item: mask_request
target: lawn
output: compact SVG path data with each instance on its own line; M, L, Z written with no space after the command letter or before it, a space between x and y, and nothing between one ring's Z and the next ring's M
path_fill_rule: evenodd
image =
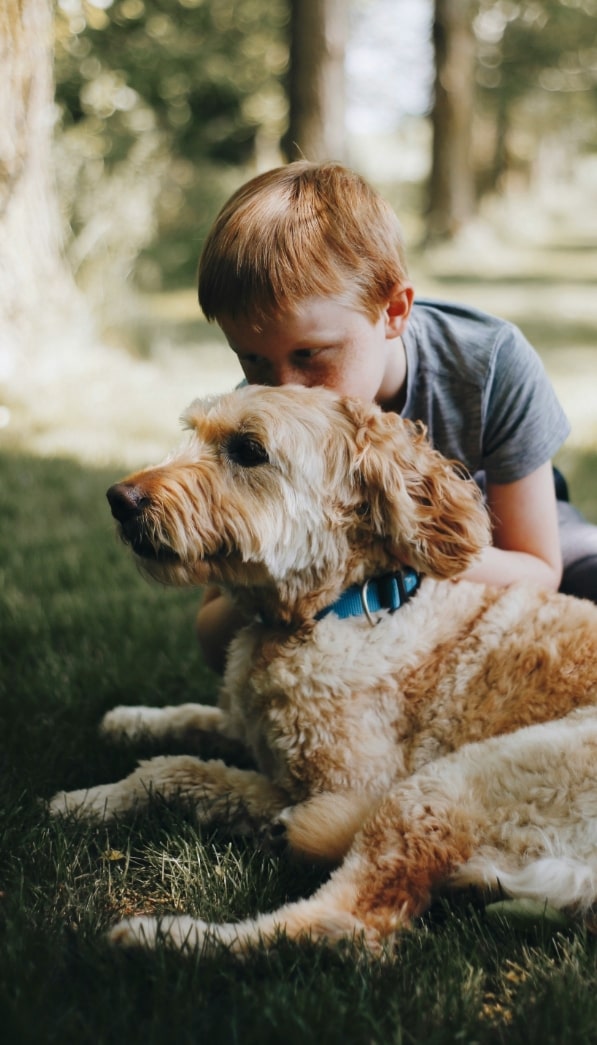
M236 919L302 895L315 887L321 873L257 851L219 831L199 832L185 809L154 803L148 815L101 828L48 819L43 801L57 789L83 787L125 775L148 750L111 747L96 736L100 716L114 704L215 700L217 680L202 664L192 631L198 593L167 590L144 581L114 534L103 492L133 457L140 464L167 450L177 431L176 417L193 393L213 389L224 378L214 363L222 349L206 342L207 364L189 363L179 345L170 382L160 360L126 365L126 376L95 361L92 397L72 374L54 397L40 401L41 377L32 381L37 398L28 405L15 396L0 465L0 765L3 785L0 806L0 1001L2 1040L9 1045L191 1042L260 1043L525 1043L597 1042L597 946L594 937L577 927L560 932L541 922L523 929L491 919L473 896L438 904L383 962L370 960L353 945L335 951L281 941L276 950L241 963L228 954L184 957L162 950L150 956L112 951L103 931L123 913L183 910L211 920ZM597 440L594 435L596 373L594 288L587 286L587 315L562 313L545 332L545 360L571 414L577 411L578 428L562 458L577 503L597 522ZM497 282L484 287L463 274L458 287L432 273L425 288L468 299L497 310L500 303L521 309L520 284ZM544 273L538 284L527 284L527 314L512 316L540 333L549 281ZM571 387L571 359L582 368Z

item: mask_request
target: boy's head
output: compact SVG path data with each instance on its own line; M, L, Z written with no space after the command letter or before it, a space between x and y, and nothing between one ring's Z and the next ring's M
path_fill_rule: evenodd
M257 176L236 191L220 212L207 238L199 266L199 302L208 320L242 319L258 329L265 320L296 309L305 300L315 297L331 297L375 321L396 286L408 280L400 224L390 205L359 175L336 163L316 164L299 161Z

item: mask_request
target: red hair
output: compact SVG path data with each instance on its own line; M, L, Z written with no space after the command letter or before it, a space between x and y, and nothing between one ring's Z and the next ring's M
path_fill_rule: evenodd
M332 296L376 319L396 284L402 284L407 277L402 234L398 219L389 204L358 174L336 163L317 164L299 161L255 177L238 189L223 207L207 237L199 265L199 302L207 319L244 317L255 323L295 307L310 296Z

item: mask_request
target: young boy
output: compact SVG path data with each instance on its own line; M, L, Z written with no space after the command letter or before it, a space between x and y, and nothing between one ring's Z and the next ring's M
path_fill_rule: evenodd
M564 500L557 503L551 459L569 433L569 426L536 353L515 326L478 311L438 301L418 300L408 279L400 226L392 208L359 175L337 164L317 165L300 161L256 177L239 189L222 209L207 238L199 266L199 301L207 318L218 322L250 383L320 385L378 403L383 409L425 422L432 445L451 458L458 459L483 482L493 522L493 545L466 575L470 580L503 586L522 580L597 600L597 528L589 524ZM243 621L225 594L212 587L205 594L197 619L198 637L208 664L222 671L229 642Z

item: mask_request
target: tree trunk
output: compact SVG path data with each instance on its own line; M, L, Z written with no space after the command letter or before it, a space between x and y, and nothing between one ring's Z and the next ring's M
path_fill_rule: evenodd
M49 0L2 0L0 7L0 176L0 376L8 378L20 359L47 334L58 313L67 321L74 309L82 307L61 251L61 219L52 176L53 94L52 56L52 18Z
M289 95L289 126L284 143L284 150L289 160L304 158L318 162L328 160L344 160L346 152L345 106L345 54L348 10L345 0L291 0Z
M432 166L429 191L428 238L432 240L452 238L474 214L475 206L474 175L471 153L471 132L474 103L475 43L472 22L475 5L472 0L436 0L433 33L435 56L435 93L432 117L433 139Z

